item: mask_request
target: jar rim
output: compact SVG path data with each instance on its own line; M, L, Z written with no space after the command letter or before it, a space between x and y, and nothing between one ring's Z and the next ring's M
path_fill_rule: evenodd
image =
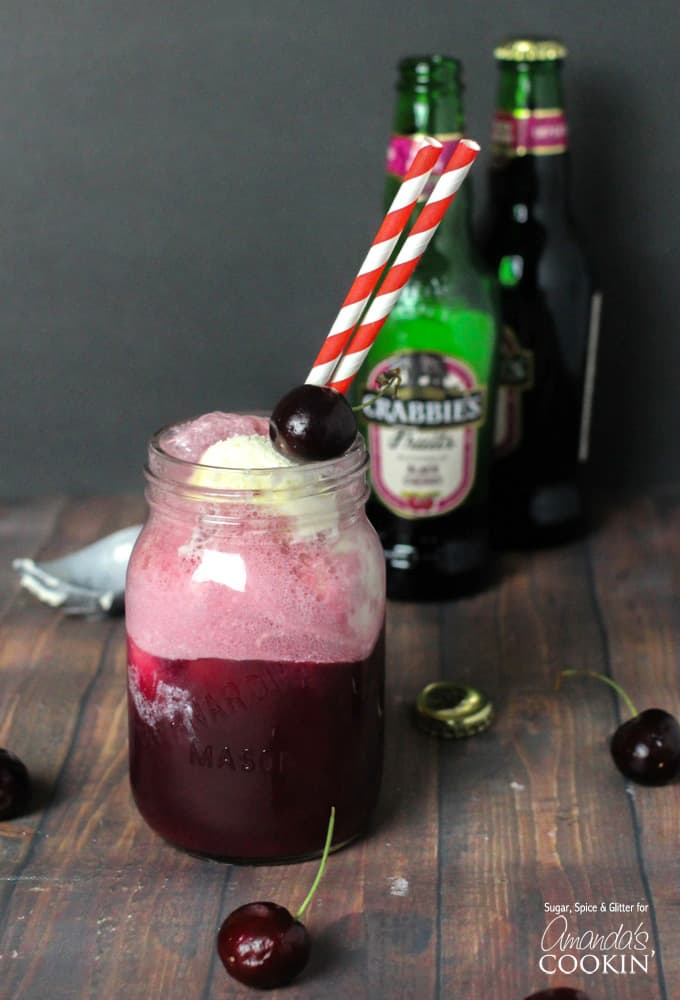
M164 438L177 427L192 422L191 418L164 425L151 436L148 445L148 457L144 472L150 481L173 488L188 489L196 499L200 495L209 498L237 499L254 493L274 495L283 490L288 497L307 495L339 488L345 480L365 471L368 463L368 454L362 435L358 433L349 449L337 458L282 466L245 468L214 466L184 458L167 451L163 445ZM207 484L211 474L227 476L231 473L246 484L241 487L221 487ZM196 481L196 476L202 473L205 479Z

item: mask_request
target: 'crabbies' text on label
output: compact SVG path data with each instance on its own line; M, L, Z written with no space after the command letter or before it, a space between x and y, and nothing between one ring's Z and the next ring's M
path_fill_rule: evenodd
M463 502L474 484L477 458L478 429L485 419L486 387L479 384L474 371L460 360L436 352L406 351L381 360L369 374L362 400L367 423L373 490L383 504L399 516L412 519L440 515L452 510ZM379 377L395 367L401 371L402 383L396 397L376 395Z

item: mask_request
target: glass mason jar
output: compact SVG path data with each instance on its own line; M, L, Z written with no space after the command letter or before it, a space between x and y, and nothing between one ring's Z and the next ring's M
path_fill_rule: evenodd
M177 426L161 430L150 442L146 472L149 515L129 563L126 596L131 787L139 812L154 831L180 848L231 861L268 862L299 860L320 854L332 805L336 810L334 846L339 847L361 833L376 802L382 769L385 587L382 547L365 514L367 457L361 438L339 459L275 469L217 470L176 457L165 448Z

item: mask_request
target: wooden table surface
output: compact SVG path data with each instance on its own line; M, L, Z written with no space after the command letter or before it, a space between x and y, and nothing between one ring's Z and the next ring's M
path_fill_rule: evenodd
M639 708L658 705L680 714L680 489L608 504L601 525L587 541L552 551L503 557L498 584L481 596L444 605L390 605L388 617L386 768L379 810L368 836L333 857L306 921L315 941L309 966L281 996L299 998L515 1000L546 986L581 986L593 1000L678 1000L680 996L680 783L657 789L628 785L612 764L605 742L624 713L610 689L588 678L570 679L556 692L554 678L563 667L602 671L622 682ZM36 779L36 800L29 816L0 823L0 997L5 1000L60 1000L64 998L199 1000L255 995L228 978L215 956L214 935L225 914L244 902L263 898L297 908L317 866L238 867L197 859L169 847L148 830L134 809L127 780L124 621L69 619L20 591L9 561L19 555L54 557L142 518L140 498L53 499L0 506L0 745L19 753ZM415 730L410 719L411 704L422 685L441 676L474 683L491 695L498 714L492 729L465 742L441 743ZM540 961L550 970L562 955L563 973L541 972ZM579 959L585 970L568 973ZM577 904L597 909L578 914Z

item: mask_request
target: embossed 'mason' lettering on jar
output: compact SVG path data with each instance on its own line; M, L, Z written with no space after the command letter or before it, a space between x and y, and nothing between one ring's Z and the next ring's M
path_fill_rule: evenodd
M298 766L289 752L266 747L252 749L248 747L237 748L213 746L207 743L200 748L192 741L189 750L189 764L197 767L238 772L253 773L259 771L266 774L275 774L282 775Z
M238 488L229 488L205 466L180 454L175 444L191 423L164 429L151 440L146 471L149 514L130 561L126 594L131 787L139 812L157 833L180 848L228 860L265 862L302 859L321 853L331 804L336 807L336 844L347 842L363 831L376 800L381 776L384 657L384 560L379 540L365 516L367 458L360 437L341 459L286 468L237 470Z

